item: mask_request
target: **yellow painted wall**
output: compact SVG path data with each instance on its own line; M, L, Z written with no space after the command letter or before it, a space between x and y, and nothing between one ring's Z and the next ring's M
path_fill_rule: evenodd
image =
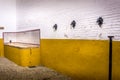
M3 39L0 39L0 57L3 57L4 55L4 50Z
M113 80L120 80L120 42L116 41L117 42L113 42Z
M36 65L40 65L40 48L31 48L31 53L33 54L30 54L30 60L31 64L29 65L33 66Z
M66 74L72 77L73 79L74 80L107 80L108 78L108 69L109 51L109 41L107 40L77 40L59 39L42 39L41 41L41 45L40 49L36 48L35 49L31 49L31 53L32 52L36 54L30 54L30 50L28 49L21 49L13 47L5 46L5 56L19 65L24 66L32 66L41 62L41 64L50 68L52 68L64 74ZM114 41L113 44L113 80L119 80L120 78L120 42L118 41Z
M40 48L30 48L32 49L28 48L23 48L25 49L22 48L14 47L6 45L4 46L5 50L4 48L5 54L4 53L5 57L6 57L17 64L23 66L36 66L40 65Z
M14 62L18 64L19 66L21 64L20 60L21 56L20 57L20 52L19 48L11 47L7 45L5 45L4 48L4 56Z
M42 39L41 42L41 64L48 67L52 68L64 74L66 74L72 77L73 79L74 80L107 80L108 78L108 69L109 51L109 41L107 40L76 40L58 39ZM113 80L120 80L120 42L114 42L113 45Z
M20 58L21 62L21 66L36 66L40 65L40 48L30 48L32 49L27 48L29 49L24 49L20 50L21 52L20 51L21 55L21 60Z

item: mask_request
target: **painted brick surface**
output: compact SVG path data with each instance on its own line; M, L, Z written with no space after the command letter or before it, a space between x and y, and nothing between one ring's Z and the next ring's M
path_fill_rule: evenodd
M75 39L108 39L107 35L108 36L111 35L115 36L114 40L120 40L120 17L120 1L118 0L83 0L85 1L79 0L69 0L71 1L64 0L60 1L56 0L50 0L52 1L46 0L31 0L27 2L25 1L27 0L19 0L17 3L17 13L18 17L17 22L17 29L20 30L31 29L40 28L41 30L42 38L56 38ZM102 17L104 20L102 27L99 27L96 22L98 17ZM70 24L72 20L74 20L76 21L76 25L75 29L71 29L70 26L71 28ZM54 31L52 27L55 24L59 25L57 31Z
M0 27L4 27L4 31L3 29L0 29L0 38L2 38L2 33L8 31L16 31L16 0L0 0Z

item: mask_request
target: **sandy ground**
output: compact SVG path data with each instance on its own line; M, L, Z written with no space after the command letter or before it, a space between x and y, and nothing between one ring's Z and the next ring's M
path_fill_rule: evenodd
M0 80L71 80L70 77L68 77L64 75L62 75L51 69L44 67L39 66L34 68L23 67L19 66L7 59L2 57L0 57Z

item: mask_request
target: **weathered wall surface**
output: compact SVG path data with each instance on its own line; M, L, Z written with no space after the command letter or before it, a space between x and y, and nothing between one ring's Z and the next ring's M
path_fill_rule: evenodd
M17 25L17 30L21 30L32 29L40 28L41 30L41 37L44 38L53 38L72 39L101 39L108 39L107 36L112 35L116 36L115 37L114 40L119 40L120 34L120 26L119 28L120 22L120 1L118 0L83 0L85 1L79 0L68 0L70 1L64 0L50 0L52 1L46 0L28 0L30 1L24 0L19 0L17 4L17 18L18 16ZM102 17L104 21L102 26L100 27L98 26L96 22L99 17ZM76 26L75 29L71 29L70 27L71 27L70 25L73 20L77 21L76 22ZM58 27L57 31L54 31L53 29L53 25L57 23Z
M10 32L15 31L16 31L16 0L0 0L0 27L4 27L4 30L0 30L0 38L2 38L2 32L6 32L7 30L7 32L12 31Z

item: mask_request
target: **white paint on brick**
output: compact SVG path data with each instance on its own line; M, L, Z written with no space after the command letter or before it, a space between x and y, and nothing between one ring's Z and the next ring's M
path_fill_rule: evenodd
M0 28L1 26L4 27L4 30L0 30L0 38L2 38L2 32L7 32L12 31L10 32L15 31L16 31L16 0L0 0Z
M108 36L111 35L115 36L114 40L120 40L120 1L118 0L28 0L21 0L17 1L17 30L24 30L40 28L41 30L41 37L44 38L59 38L64 39L62 38L69 39L108 39L107 35ZM104 24L103 25L101 29L97 24L96 21L99 16L102 16L104 20ZM75 29L70 29L70 24L72 20L75 20L77 24ZM58 24L58 30L54 32L52 28L54 24Z

